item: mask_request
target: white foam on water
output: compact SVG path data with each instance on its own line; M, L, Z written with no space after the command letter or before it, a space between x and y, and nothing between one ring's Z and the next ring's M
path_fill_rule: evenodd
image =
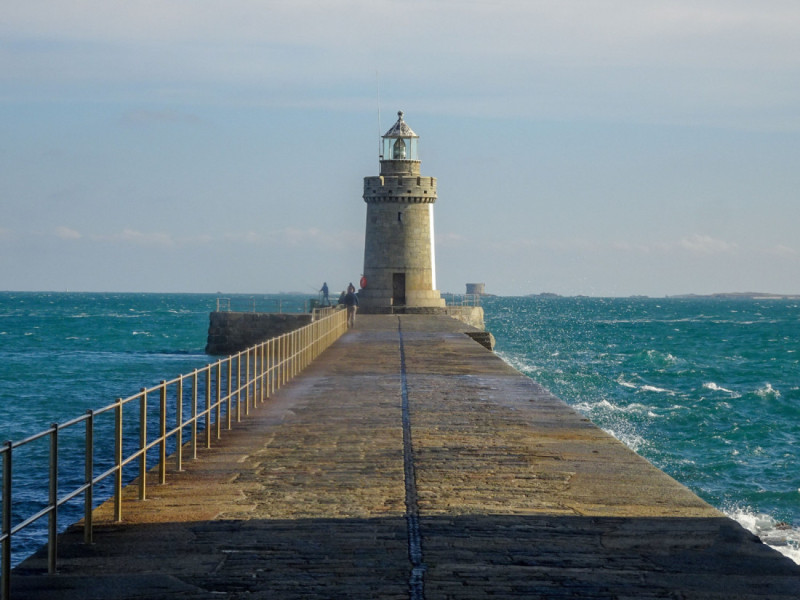
M725 514L736 521L746 529L760 538L763 542L800 565L800 528L778 521L765 513L757 513L747 508L735 507L737 508L724 509Z
M624 374L620 374L617 378L616 381L618 384L624 387L635 389L637 388L637 385L624 379Z
M741 396L741 394L729 389L720 386L714 382L707 382L703 384L703 388L713 391L717 391L731 394L732 397L737 397L737 398Z
M649 385L644 385L639 388L639 391L644 392L666 393L667 394L673 396L675 395L675 392L670 390Z
M781 396L780 392L772 387L771 383L767 382L765 386L755 391L755 394L763 398L770 396L776 398L780 398Z
M529 375L538 373L541 369L532 364L531 362L523 359L518 355L511 355L500 352L495 353L505 362L521 373Z
M604 431L621 442L626 446L635 452L638 452L646 443L645 438L633 432L627 432L611 428L603 428Z
M616 411L620 409L605 399L603 399L597 402L580 402L573 405L574 408L579 411L586 414L599 410L612 411Z

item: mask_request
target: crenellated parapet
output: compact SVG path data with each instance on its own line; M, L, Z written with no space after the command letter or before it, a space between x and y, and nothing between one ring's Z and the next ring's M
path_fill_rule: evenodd
M435 177L428 177L416 175L404 175L391 176L382 175L364 177L364 200L368 203L393 202L412 203L434 203L437 198L437 182Z

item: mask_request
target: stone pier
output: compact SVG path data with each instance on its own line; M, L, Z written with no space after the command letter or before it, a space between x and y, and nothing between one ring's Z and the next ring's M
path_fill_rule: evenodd
M62 536L58 575L45 574L46 555L33 556L13 572L13 599L130 599L134 598L237 599L425 598L429 600L507 598L656 599L795 599L800 597L800 567L770 548L463 333L465 325L445 316L401 315L359 315L356 326L300 375L178 474L170 471L166 485L151 485L148 500L138 501L132 488L124 505L124 523L113 523L109 504L96 509L95 544L84 546L78 526Z

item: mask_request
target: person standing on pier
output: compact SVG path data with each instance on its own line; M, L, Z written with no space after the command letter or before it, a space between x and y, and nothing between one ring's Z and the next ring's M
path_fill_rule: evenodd
M358 303L358 296L356 295L354 286L351 282L347 289L347 293L345 296L344 302L347 312L347 319L348 327L354 327L355 319Z
M326 282L324 282L322 287L320 291L322 294L321 306L330 306L329 295L329 289Z

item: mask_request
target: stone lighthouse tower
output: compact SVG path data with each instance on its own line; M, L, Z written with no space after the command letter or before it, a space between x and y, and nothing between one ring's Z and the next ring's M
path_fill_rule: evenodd
M420 161L418 157L418 137L403 120L403 112L398 112L398 120L382 137L382 150L380 158L380 176L365 177L363 198L367 205L364 265L365 288L359 292L359 310L370 313L403 312L432 312L446 305L436 287L435 266L433 205L436 200L436 178L420 176Z

